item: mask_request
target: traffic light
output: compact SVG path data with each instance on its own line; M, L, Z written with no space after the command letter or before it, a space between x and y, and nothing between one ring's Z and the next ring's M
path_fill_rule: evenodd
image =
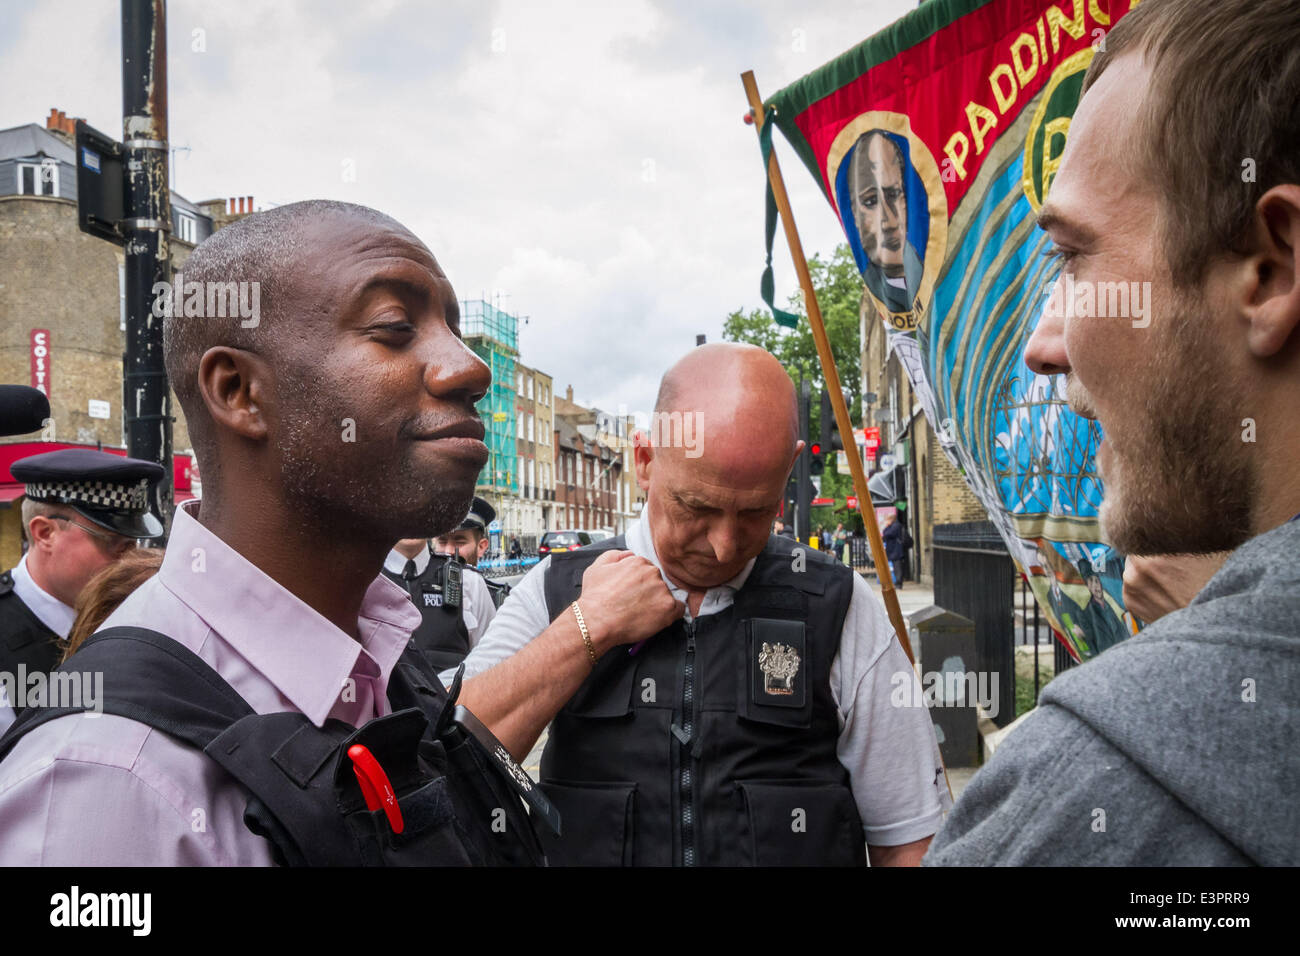
M824 463L822 457L822 447L821 443L817 441L813 441L808 450L810 457L809 469L812 475L821 475L824 471Z
M836 421L829 390L823 388L821 395L820 442L813 445L820 450L814 454L824 454L830 455L842 450L845 446Z

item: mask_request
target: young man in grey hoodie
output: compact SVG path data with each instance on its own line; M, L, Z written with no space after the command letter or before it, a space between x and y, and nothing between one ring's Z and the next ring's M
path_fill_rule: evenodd
M1300 55L1300 22L1293 0L1147 0L1117 22L1090 66L1057 176L1039 218L1078 289L1081 283L1145 283L1145 316L1084 319L1066 301L1044 315L1027 346L1026 363L1039 374L1066 374L1071 407L1101 423L1105 437L1096 459L1106 490L1100 518L1107 540L1126 555L1235 551L1189 605L1050 684L1036 711L974 778L924 858L925 865L1133 864L1144 865L1300 864L1300 451Z

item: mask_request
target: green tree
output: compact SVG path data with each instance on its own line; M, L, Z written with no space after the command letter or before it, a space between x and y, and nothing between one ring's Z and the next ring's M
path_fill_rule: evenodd
M807 263L842 386L846 391L850 416L855 427L861 427L861 376L860 305L863 283L847 244L840 244L827 261L816 255ZM826 386L802 295L797 294L790 297L789 309L802 317L798 327L790 330L777 325L766 308L731 313L723 324L723 340L756 344L775 355L785 368L797 388L801 377L809 381L812 393L811 434L815 439L820 433L820 392ZM854 494L851 476L837 474L833 455L822 479L822 495L841 499ZM812 510L812 526L844 520L847 527L856 514L836 514L829 507ZM843 436L847 448L852 445L852 436Z

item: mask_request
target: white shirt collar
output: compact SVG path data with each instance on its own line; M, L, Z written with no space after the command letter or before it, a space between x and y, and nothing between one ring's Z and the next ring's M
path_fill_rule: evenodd
M629 526L625 536L628 549L649 561L660 570L661 576L673 596L687 605L686 619L690 621L688 591L672 582L665 573L653 543L649 519L649 505L647 501L640 518ZM733 604L735 594L744 584L756 563L756 557L750 559L736 576L724 583L707 589L698 616L702 617L721 612Z
M45 626L62 638L66 639L76 618L76 611L51 595L36 584L26 566L26 554L12 571L14 592Z
M395 574L401 575L405 568L408 558L395 549L390 551L384 562L384 568ZM422 575L430 562L430 555L427 546L410 559L415 561L416 575Z

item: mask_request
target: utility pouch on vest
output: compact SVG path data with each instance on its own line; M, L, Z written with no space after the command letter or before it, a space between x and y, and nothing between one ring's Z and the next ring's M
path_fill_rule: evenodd
M282 865L525 865L545 863L529 817L498 762L454 719L454 701L420 655L408 647L392 671L387 692L393 712L356 727L331 717L319 728L300 712L257 714L213 669L182 645L158 633L137 628L114 628L95 634L58 670L104 674L102 711L142 722L206 753L251 794L244 818L251 831L269 840L275 860ZM397 834L383 809L369 811L346 751L354 744L363 744L382 768L396 797L403 827ZM0 761L23 734L51 719L81 711L75 707L29 710L0 740Z

